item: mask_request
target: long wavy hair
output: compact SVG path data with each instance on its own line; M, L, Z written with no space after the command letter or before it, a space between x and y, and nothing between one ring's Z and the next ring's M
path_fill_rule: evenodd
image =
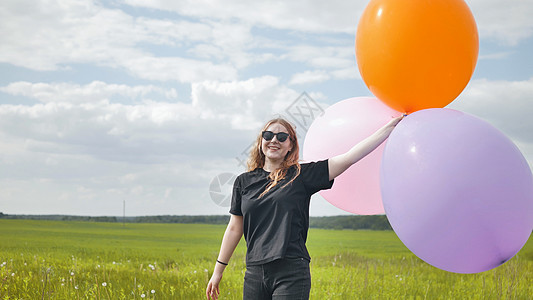
M264 191L259 197L260 198L270 191L275 186L282 180L286 178L289 169L294 166L296 169L296 174L288 183L283 186L284 187L292 183L301 172L301 167L299 163L299 145L295 129L289 122L282 118L278 117L267 122L259 134L253 147L247 163L248 171L252 171L258 168L263 168L265 163L265 155L262 150L262 132L268 129L269 126L277 123L283 126L287 129L292 147L286 155L280 167L270 173L269 177L271 181Z

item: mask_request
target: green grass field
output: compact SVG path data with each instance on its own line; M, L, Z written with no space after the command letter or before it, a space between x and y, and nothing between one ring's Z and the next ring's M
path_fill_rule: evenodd
M162 224L108 223L14 220L0 220L0 299L205 299L204 292L216 259L225 226L216 225ZM310 229L308 246L311 256L312 286L311 299L531 299L533 295L533 244L532 237L516 256L498 268L478 274L457 274L439 270L418 259L403 245L392 231L343 231ZM242 299L245 244L241 242L224 275L221 286L221 299Z

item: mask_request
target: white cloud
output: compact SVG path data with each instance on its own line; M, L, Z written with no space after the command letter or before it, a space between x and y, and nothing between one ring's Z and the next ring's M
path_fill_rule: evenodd
M65 154L75 153L112 161L129 161L133 163L156 163L169 159L177 160L190 155L211 155L224 156L225 151L237 152L249 142L249 136L235 134L225 135L218 134L219 130L246 132L257 129L264 122L278 112L273 109L282 103L284 109L298 96L297 92L281 85L277 77L265 76L241 81L222 82L208 81L192 84L191 103L160 101L168 94L173 95L173 89L164 89L151 86L128 86L94 82L88 85L17 82L1 88L3 92L34 98L42 102L34 105L0 105L0 133L4 136L25 141L25 149L35 152ZM134 104L114 103L108 99L120 94L128 98L139 97ZM147 100L153 92L159 101ZM220 144L219 154L210 143Z
M55 213L99 215L104 214L117 214L115 208L106 208L115 201L119 212L123 199L127 199L128 212L136 215L161 213L167 211L202 214L227 212L227 208L218 207L209 198L208 188L211 178L223 172L243 172L236 159L254 139L258 127L276 112L276 107L283 109L297 97L298 93L281 85L277 77L266 76L240 81L223 82L209 81L193 84L191 103L154 101L143 98L152 94L162 97L170 90L148 86L128 86L95 82L85 85L60 83L56 84L17 82L1 88L4 92L36 99L42 103L31 105L0 105L0 186L5 192L0 203L10 213ZM134 104L114 103L106 99L118 95L140 98ZM28 209L30 202L18 199L38 199L42 205L35 205Z
M107 101L75 105L64 102L52 102L30 106L14 105L4 105L0 106L1 125L4 135L25 140L25 148L33 152L55 153L68 155L73 153L87 155L105 160L128 161L134 163L159 161L178 152L182 143L171 136L172 130L179 130L187 119L194 118L195 112L189 105L181 103L150 102L134 105L114 104ZM193 151L188 147L184 147L189 152Z
M185 46L192 42L204 42L209 41L212 35L213 26L208 24L180 20L154 19L143 17L135 18L135 28L133 30L142 36L132 37L136 40L157 44L176 46Z
M208 41L210 45L216 47L223 56L227 58L230 62L238 68L241 69L250 65L256 59L254 54L250 53L250 50L255 48L261 45L255 40L257 40L251 33L251 27L245 24L225 22L210 22L212 29L212 38Z
M300 73L294 74L291 78L289 84L292 85L304 84L313 83L318 83L326 81L330 79L330 75L325 71L321 70L314 70L312 71L307 71Z
M263 122L281 112L272 110L278 102L286 103L286 107L299 95L295 91L279 85L279 79L272 76L264 76L243 81L223 82L207 82L196 83L192 85L192 98L194 106L202 110L202 115L206 117L227 120L229 120L235 129L256 129L261 126Z
M83 63L93 63L97 65L126 69L132 74L141 78L153 80L189 82L199 80L215 79L231 80L236 78L236 69L228 63L219 64L187 57L180 57L186 54L181 48L195 42L210 41L213 37L213 25L183 21L153 20L142 17L135 18L119 10L105 8L94 3L83 1L67 1L63 3L56 3L9 1L0 12L0 31L4 40L0 45L0 61L35 70L53 70L68 68L70 64ZM175 47L177 54L166 57L157 57L142 47L152 44L162 44Z
M0 188L3 192L0 203L3 213L45 214L110 215L122 215L122 201L126 199L126 214L131 215L176 214L190 213L203 214L227 214L227 208L220 208L211 201L208 195L209 182L221 167L215 160L170 162L157 165L138 165L121 162L105 162L80 155L55 157L59 162L52 168L43 164L44 158L51 155L31 153L25 156L23 151L20 158L30 158L27 162L17 162L17 170L0 170ZM226 162L221 170L235 172L235 161L226 158ZM128 182L121 181L122 177L129 175L134 179Z
M530 37L533 35L533 22L531 18L533 14L533 6L530 1L516 0L509 0L505 1L499 0L468 0L467 3L470 7L475 18L481 39L493 39L507 45L513 46Z
M360 77L355 58L355 51L353 46L330 46L324 47L309 45L298 45L289 47L287 55L282 56L288 60L300 62L308 66L316 68L315 70L309 70L299 73L293 74L289 84L295 84L318 83L333 79L338 79L342 80L351 79L360 79Z
M206 82L195 84L191 103L158 102L143 100L137 104L111 103L103 100L71 103L66 101L51 101L55 98L49 93L42 93L38 88L51 88L60 97L61 93L73 94L91 86L64 85L50 86L40 83L26 86L30 92L27 96L47 99L45 103L30 105L0 105L0 146L3 150L0 159L0 187L4 192L0 203L7 213L51 213L101 215L120 215L123 200L127 200L127 211L129 215L161 214L165 212L193 214L226 214L227 208L215 205L209 197L208 188L212 177L224 172L239 173L243 171L236 158L246 159L242 154L255 137L259 126L274 114L281 114L297 98L298 93L279 84L279 79L270 75L243 81L223 82ZM39 204L30 205L31 201L25 199L39 199ZM317 100L325 97L320 94L311 94ZM112 85L104 85L104 90L112 90ZM120 87L128 93L135 89Z
M310 70L299 73L293 74L289 82L289 85L298 85L318 83L324 82L333 79L345 80L354 79L362 79L355 65L347 68L327 71L325 70Z
M22 81L11 83L4 87L0 87L0 91L9 94L17 96L23 96L36 99L42 102L59 102L82 103L107 100L115 96L125 97L129 100L145 98L148 95L154 94L165 99L176 99L178 95L175 88L165 89L152 85L129 86L124 84L110 84L100 81L94 81L89 84L84 85L69 83L34 83Z
M252 34L252 28L268 28L293 30L298 32L354 34L358 17L366 5L366 1L340 1L324 3L320 1L266 1L245 4L241 1L208 2L186 1L172 2L131 0L126 4L177 12L176 19L156 19L144 17L134 17L118 9L110 9L95 3L80 1L53 2L7 1L2 4L0 29L3 39L0 49L0 61L36 70L53 70L69 68L78 63L88 63L127 70L133 76L147 80L164 81L194 82L208 80L237 80L238 71L258 63L284 59L300 62L319 70L330 70L330 77L336 79L354 79L359 77L355 71L354 46L335 47L301 46L305 39L283 44L256 33ZM529 17L533 12L533 7L524 1L481 1L473 0L468 2L475 14L482 38L494 39L513 46L533 34L533 24ZM167 56L156 55L153 46L165 45ZM269 46L287 53L278 55L268 51ZM202 18L198 21L184 19L179 15ZM324 42L322 36L312 40Z
M505 59L511 57L513 53L511 52L499 52L495 53L485 54L480 54L478 58L478 60L493 60Z
M331 71L331 73L334 78L343 80L344 79L355 79L360 80L362 79L358 69L356 65L347 68L335 70Z
M265 26L273 28L309 32L318 32L343 33L354 34L358 19L369 1L347 1L339 0L323 2L318 0L308 1L301 0L293 1L274 0L255 2L244 2L239 0L227 1L175 1L171 2L165 1L127 0L126 3L133 6L147 7L176 12L188 16L226 20L235 19L260 27ZM470 7L476 20L481 38L494 39L510 45L515 45L521 41L533 35L533 24L530 17L533 13L533 7L528 1L518 0L468 0L467 3Z
M67 1L63 3L51 2L16 1L4 2L4 9L0 10L2 21L0 27L4 41L0 47L2 61L37 70L55 70L71 62L89 62L110 63L110 58L119 54L125 56L135 54L129 48L136 42L135 35L128 33L127 27L134 28L133 19L119 11L105 10L90 2L72 1Z
M533 118L530 117L533 115L533 77L532 79L521 81L508 81L502 80L494 81L483 79L473 80L468 86L461 96L452 103L449 107L466 111L485 119L514 139L533 143Z
M459 98L452 102L448 107L466 112L488 121L491 125L500 130L514 142L521 150L523 154L533 167L533 118L530 118L533 114L533 77L532 79L521 81L506 81L504 80L492 81L485 79L473 80Z
M332 46L324 47L309 45L297 45L290 48L286 58L296 61L303 62L313 67L328 69L342 69L351 67L355 67L355 49L351 46L342 46L334 47Z
M336 32L351 33L355 32L354 24L356 19L366 4L366 1L349 1L337 0L325 2L321 1L307 1L303 0L287 1L278 0L264 1L248 1L232 0L220 2L207 0L197 1L161 1L125 0L127 4L134 6L147 7L176 12L183 15L204 18L210 18L222 20L238 19L246 23L262 26L266 26L278 29L285 29L302 31L325 32Z
M133 58L117 59L120 63L124 67L137 77L150 80L163 81L173 81L186 82L190 83L202 80L231 80L237 78L237 72L232 66L226 65L220 65L214 64L208 61L204 61L189 59L178 57L154 57L150 55L144 55Z

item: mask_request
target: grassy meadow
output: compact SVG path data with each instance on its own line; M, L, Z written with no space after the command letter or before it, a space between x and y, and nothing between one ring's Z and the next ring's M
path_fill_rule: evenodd
M220 225L186 224L106 223L57 221L0 220L0 299L205 299L205 287L212 271L225 227ZM514 258L498 268L477 274L459 274L443 271L427 264L416 257L403 245L392 231L363 231L310 229L308 247L312 257L311 267L312 281L311 299L531 299L533 295L533 237ZM241 241L224 275L221 285L221 299L241 299L245 266L244 262L245 244Z

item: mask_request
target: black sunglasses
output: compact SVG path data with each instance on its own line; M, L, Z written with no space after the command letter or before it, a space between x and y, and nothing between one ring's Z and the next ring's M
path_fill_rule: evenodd
M262 137L267 141L271 141L276 135L277 140L282 143L287 140L287 139L289 136L289 134L282 132L274 133L270 131L263 131L262 133Z

